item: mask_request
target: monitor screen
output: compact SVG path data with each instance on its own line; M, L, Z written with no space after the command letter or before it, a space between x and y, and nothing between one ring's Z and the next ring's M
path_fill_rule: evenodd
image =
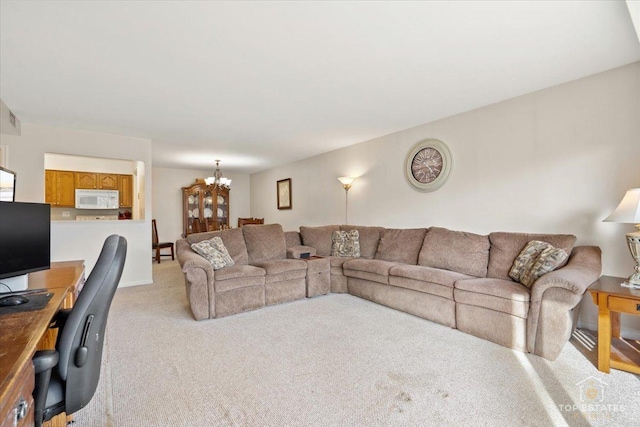
M0 167L0 201L4 201L11 202L15 201L15 186L16 176L15 172L9 170L2 167Z
M0 202L0 279L17 276L36 271L48 269L50 265L50 208L48 204L14 202Z

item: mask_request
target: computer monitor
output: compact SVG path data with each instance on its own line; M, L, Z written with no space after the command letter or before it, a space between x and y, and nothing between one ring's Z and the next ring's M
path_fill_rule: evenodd
M0 202L0 282L6 283L4 279L24 275L33 272L50 268L50 205L38 203L6 202ZM0 289L0 292L6 292L8 289Z

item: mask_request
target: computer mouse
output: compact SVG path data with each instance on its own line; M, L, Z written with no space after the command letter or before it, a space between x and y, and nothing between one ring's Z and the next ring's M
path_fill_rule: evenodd
M0 307L15 306L23 304L28 302L29 300L25 296L21 295L11 295L0 298Z

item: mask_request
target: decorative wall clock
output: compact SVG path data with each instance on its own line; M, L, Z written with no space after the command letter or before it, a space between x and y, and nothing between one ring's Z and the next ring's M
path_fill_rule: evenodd
M406 178L410 185L415 189L422 192L428 192L433 191L439 188L446 182L452 167L452 157L449 149L445 143L436 139L428 139L417 143L411 150L406 157L405 164L405 172Z

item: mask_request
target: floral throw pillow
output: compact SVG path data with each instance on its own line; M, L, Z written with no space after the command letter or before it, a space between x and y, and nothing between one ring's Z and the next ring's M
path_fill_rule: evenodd
M191 245L191 248L197 253L210 262L214 270L218 270L227 266L232 266L235 264L224 244L220 237L214 237L211 239L202 241Z
M338 257L360 257L360 251L359 234L358 230L353 230L351 231L334 231L332 234L332 247L331 256Z
M543 275L554 270L559 266L567 259L568 255L563 249L556 248L548 243L534 240L528 243L515 260L509 274L512 279L530 288L537 279Z

